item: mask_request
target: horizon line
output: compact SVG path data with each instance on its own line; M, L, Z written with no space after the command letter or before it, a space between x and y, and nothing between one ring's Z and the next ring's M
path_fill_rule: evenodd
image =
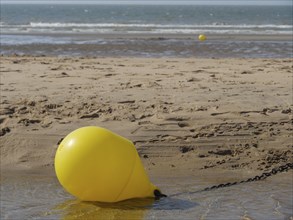
M81 1L83 2L77 1L63 1L65 0L57 1L51 1L47 0L43 1L25 1L13 0L11 1L5 0L0 1L0 5L19 4L48 4L50 5L55 4L59 5L63 4L82 5L119 5L226 5L224 6L232 5L236 5L240 6L244 5L259 6L292 6L292 2L285 0L278 1L268 0L260 0L257 2L253 0L239 1L231 1L223 0L217 1L213 0L208 2L200 0L198 1L187 0L181 1L168 1L164 0L154 1L155 0L147 1L139 1L141 2L135 1L116 0L104 1Z

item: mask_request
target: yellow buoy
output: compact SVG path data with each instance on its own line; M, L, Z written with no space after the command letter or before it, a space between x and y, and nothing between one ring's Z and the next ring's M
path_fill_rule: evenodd
M116 202L132 198L155 197L161 191L150 182L134 145L131 141L108 130L100 127L89 126L80 128L72 132L65 137L59 145L55 157L55 171L58 179L61 184L67 191L81 200L85 201Z
M198 36L198 39L201 41L205 41L206 40L206 36L203 34L202 34Z

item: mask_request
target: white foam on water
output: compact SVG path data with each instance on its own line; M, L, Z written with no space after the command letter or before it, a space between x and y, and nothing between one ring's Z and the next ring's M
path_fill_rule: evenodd
M266 35L273 34L292 34L293 25L275 25L271 24L261 25L254 25L244 24L240 25L214 24L194 24L190 25L182 24L142 24L132 23L128 24L118 23L62 23L30 22L29 24L15 25L11 25L1 22L0 27L3 33L74 33L136 33L140 34L145 32L152 34L161 33L180 34L196 34L204 32L204 33L217 34L262 34Z

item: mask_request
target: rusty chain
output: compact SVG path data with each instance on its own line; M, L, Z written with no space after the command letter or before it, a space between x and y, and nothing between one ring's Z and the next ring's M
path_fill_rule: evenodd
M279 173L287 171L291 169L293 169L293 163L288 163L286 164L276 168L274 168L269 172L265 172L260 175L258 175L252 178L249 178L246 180L241 181L237 182L230 182L223 184L216 185L209 187L206 188L200 191L208 191L216 189L221 188L227 187L239 184L263 180L269 177L270 176L275 175Z

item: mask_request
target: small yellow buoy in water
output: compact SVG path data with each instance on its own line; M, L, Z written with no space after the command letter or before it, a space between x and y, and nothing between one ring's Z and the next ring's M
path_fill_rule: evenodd
M202 34L198 36L198 39L201 41L205 41L206 40L206 36L203 34Z
M55 169L57 177L62 186L71 194L84 201L115 202L132 198L154 197L162 195L157 187L150 182L141 162L135 147L131 141L108 130L100 127L89 126L80 128L67 135L61 142L58 147L55 157Z

